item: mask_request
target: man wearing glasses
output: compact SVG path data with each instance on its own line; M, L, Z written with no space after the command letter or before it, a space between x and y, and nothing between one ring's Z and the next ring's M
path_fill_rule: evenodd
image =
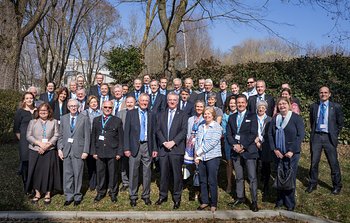
M251 77L249 79L248 77L247 84L247 91L243 92L243 93L247 98L249 101L249 97L252 96L253 96L258 94L256 88L256 82L255 78Z
M98 202L105 197L108 189L110 198L113 203L117 202L118 184L118 161L121 157L123 153L123 127L121 119L112 115L113 103L112 101L104 101L102 107L103 115L98 117L94 118L92 126L91 152L96 160L97 185L96 189L98 193L93 202Z
M90 145L90 122L88 117L78 113L79 102L75 99L69 99L68 104L69 113L61 117L60 129L60 133L58 141L58 155L63 161L63 178L64 192L66 199L64 206L69 206L74 200L74 206L78 206L81 202L83 196L81 192L84 163L83 160L86 159L89 153Z

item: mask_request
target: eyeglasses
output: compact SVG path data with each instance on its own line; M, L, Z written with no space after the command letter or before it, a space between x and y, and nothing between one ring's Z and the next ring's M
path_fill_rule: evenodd
M109 107L105 106L102 108L107 109L112 109L114 107Z
M68 108L78 108L78 106L76 105L72 105L68 106Z

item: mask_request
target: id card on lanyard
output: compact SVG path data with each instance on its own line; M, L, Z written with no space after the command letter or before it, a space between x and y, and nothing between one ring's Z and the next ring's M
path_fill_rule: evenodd
M102 123L101 121L102 125L102 131L100 136L99 134L99 140L104 141L105 137L104 136L105 130L104 129L106 124L110 118L110 115L105 121L102 115L101 119L102 117Z
M42 142L44 143L48 143L48 141L46 131L46 122L47 124L46 120L43 124L42 122L43 135Z

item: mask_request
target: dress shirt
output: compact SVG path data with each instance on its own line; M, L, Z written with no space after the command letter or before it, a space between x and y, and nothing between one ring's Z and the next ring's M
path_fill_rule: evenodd
M140 127L143 125L142 120L142 116L144 115L145 121L144 125L145 123L144 129L145 127L145 132L144 141L147 141L148 137L147 139L147 122L148 124L147 110L143 110L139 108L138 107L138 111L140 123ZM142 114L143 113L145 114Z
M324 132L328 133L328 120L329 110L328 112L329 104L329 100L328 100L324 102L320 102L319 109L318 107L317 123L317 131ZM318 121L319 123L319 118L321 110L321 107L323 103L325 106L325 110L323 124L326 127L324 128L318 128L320 127Z

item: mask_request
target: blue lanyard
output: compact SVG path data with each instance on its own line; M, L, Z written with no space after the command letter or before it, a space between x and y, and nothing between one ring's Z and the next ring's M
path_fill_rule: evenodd
M59 104L60 114L61 117L63 113L62 108L63 104Z
M264 123L267 117L267 115L265 114L262 120L262 122L258 115L257 116L258 121L260 129L261 133L262 132L264 125Z
M239 113L238 115L237 113L237 133L239 133L242 122L244 118L243 114Z
M106 124L110 118L112 116L109 116L104 122L104 118L102 115L102 133L103 135L105 131L104 130Z
M43 139L46 139L46 120L43 124L42 122L43 135Z

